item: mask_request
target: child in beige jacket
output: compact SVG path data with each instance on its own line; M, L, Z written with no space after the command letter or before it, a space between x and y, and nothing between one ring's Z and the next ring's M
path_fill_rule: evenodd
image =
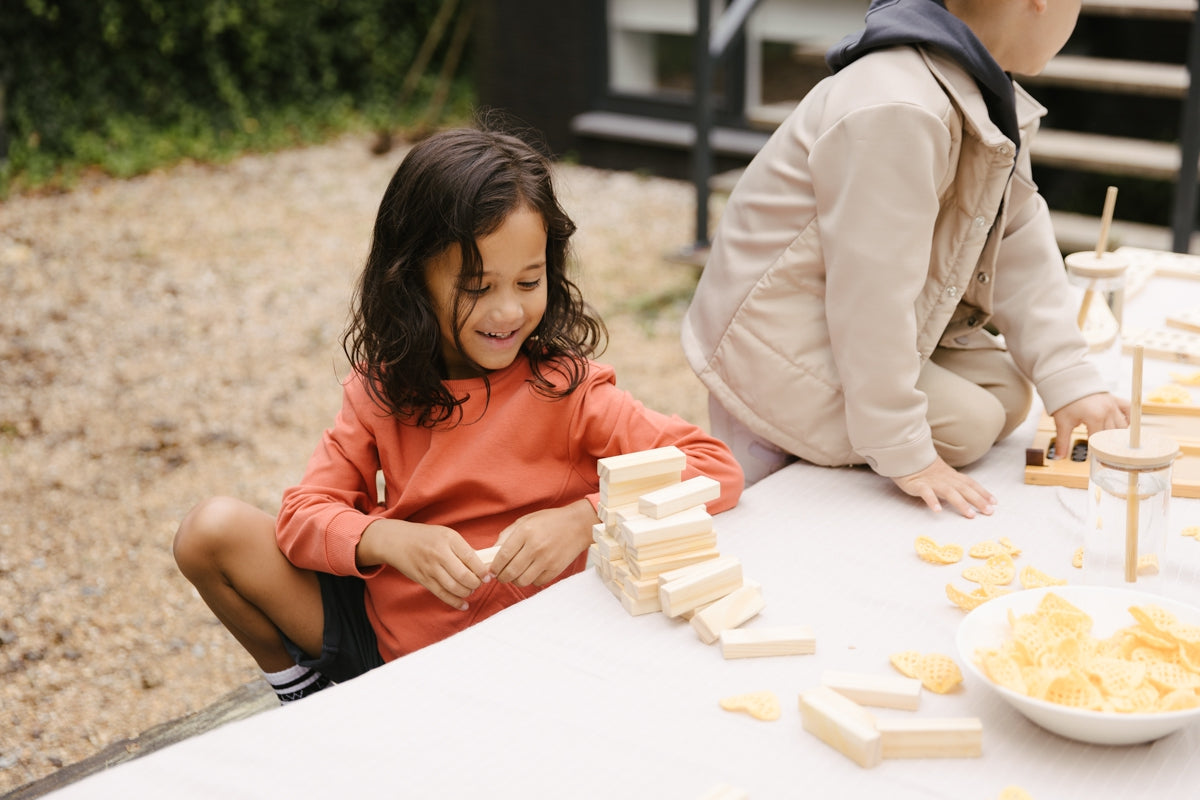
M826 58L835 73L813 89L754 159L735 188L715 234L712 250L684 323L682 338L687 359L709 390L712 431L731 445L751 483L798 457L822 465L866 464L936 511L946 502L966 517L991 513L998 500L959 468L976 461L1027 417L1035 387L1063 439L1080 423L1090 431L1126 426L1129 404L1107 393L1102 378L1088 362L1047 209L1032 180L1028 149L1043 109L1012 82L1009 73L1036 74L1065 43L1079 15L1079 0L873 0L863 30L832 48Z

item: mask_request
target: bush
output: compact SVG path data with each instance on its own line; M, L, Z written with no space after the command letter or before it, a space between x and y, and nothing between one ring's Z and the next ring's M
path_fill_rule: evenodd
M69 181L82 169L94 166L123 177L183 158L222 159L246 149L268 149L317 140L354 127L391 128L418 114L416 108L399 108L400 86L443 0L189 0L9 0L0 5L0 161L0 196L17 187ZM469 105L469 86L459 78L452 102ZM438 69L438 53L429 69Z

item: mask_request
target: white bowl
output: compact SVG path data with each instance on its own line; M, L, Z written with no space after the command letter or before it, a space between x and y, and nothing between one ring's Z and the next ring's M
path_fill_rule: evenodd
M982 647L996 648L1012 636L1007 612L1019 615L1033 612L1044 595L1053 592L1090 615L1095 623L1091 634L1102 639L1120 628L1137 624L1128 611L1129 606L1155 604L1173 613L1183 623L1200 624L1200 609L1157 595L1125 589L1093 586L1057 586L1019 591L987 601L969 613L960 624L956 639L957 648L970 676L997 693L1031 721L1060 736L1089 743L1107 745L1125 745L1149 742L1165 736L1200 720L1200 709L1154 713L1119 713L1077 709L1032 698L996 684L985 675L975 661L975 652Z

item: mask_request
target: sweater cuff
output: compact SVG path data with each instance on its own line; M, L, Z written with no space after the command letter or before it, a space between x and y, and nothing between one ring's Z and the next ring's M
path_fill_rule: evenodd
M874 471L885 477L894 478L912 474L928 467L937 459L937 453L933 444L931 435L928 434L912 442L901 445L864 451L859 451L866 462Z
M326 557L333 573L337 575L355 575L361 577L367 577L379 571L383 567L377 566L364 571L358 568L356 560L356 549L365 529L378 519L351 509L336 514L326 528Z
M1042 381L1036 388L1048 414L1052 414L1070 403L1089 395L1105 393L1109 391L1108 387L1097 369L1090 362L1085 362L1058 372L1049 378Z

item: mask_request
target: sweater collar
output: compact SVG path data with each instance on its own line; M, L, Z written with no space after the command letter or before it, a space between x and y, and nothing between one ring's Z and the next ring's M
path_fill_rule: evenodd
M983 44L969 27L945 8L943 0L872 0L865 17L865 29L846 37L826 53L827 66L835 73L873 50L902 45L920 45L937 48L964 67L979 86L990 117L1004 135L1019 148L1020 138L1015 105L1015 94L1011 76L1004 72Z

